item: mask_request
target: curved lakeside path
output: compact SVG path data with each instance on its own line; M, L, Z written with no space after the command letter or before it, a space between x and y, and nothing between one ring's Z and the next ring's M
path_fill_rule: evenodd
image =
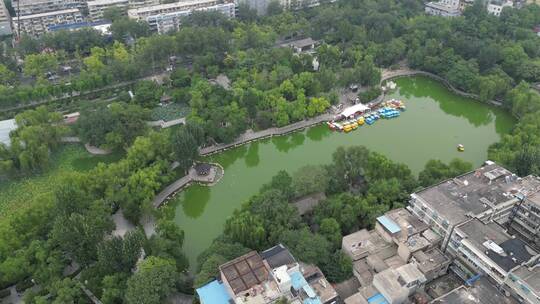
M309 127L331 120L335 115L327 113L310 119L301 121L279 128L271 128L260 131L254 132L252 130L248 130L237 138L234 142L227 144L219 144L206 147L199 149L199 154L202 156L206 156L249 143L253 141L263 139L268 137L285 135Z
M211 186L218 182L224 174L224 170L222 166L218 164L211 163L212 168L209 174L205 176L198 175L194 165L189 169L188 174L182 177L174 182L168 186L155 196L151 203L154 208L158 208L164 203L172 196L185 187L190 185L191 183L196 182L207 186Z

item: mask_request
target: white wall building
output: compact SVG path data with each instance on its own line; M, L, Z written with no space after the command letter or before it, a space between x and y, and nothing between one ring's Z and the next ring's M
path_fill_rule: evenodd
M5 5L4 1L0 1L0 37L3 36L10 35L12 34L11 23L11 17Z
M83 22L84 20L82 15L78 9L66 9L68 10L63 10L44 13L21 16L13 20L16 29L21 31L19 32L33 36L38 36L49 31L49 27L64 24L69 24Z
M492 1L487 5L487 9L488 13L496 16L499 17L502 11L505 7L513 7L513 2L509 0L502 0L498 1Z
M441 16L446 17L455 17L461 15L460 6L460 0L443 0L438 2L429 2L425 4L425 13L431 15Z
M86 9L86 0L13 0L12 6L15 10L17 14L22 16L62 10L77 8L80 9Z
M88 1L87 6L88 4L89 17L93 22L98 21L103 19L103 15L104 11L112 7L116 7L127 10L130 9L134 9L147 6L158 5L160 0L95 0L93 1Z
M164 33L176 29L180 26L182 17L189 15L193 11L218 11L231 18L235 17L235 7L234 3L225 3L220 0L198 0L196 1L188 1L143 7L135 9L130 9L128 12L128 16L133 19L145 21L149 24L152 29L160 33Z

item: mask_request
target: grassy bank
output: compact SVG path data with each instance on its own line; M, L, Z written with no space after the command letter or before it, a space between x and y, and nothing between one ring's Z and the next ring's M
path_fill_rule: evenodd
M8 215L16 208L25 208L30 204L33 198L39 195L45 195L51 191L60 180L60 176L68 172L77 171L82 172L90 169L94 167L100 162L110 163L119 160L123 155L118 152L103 156L95 156L88 153L82 145L76 144L68 144L55 152L51 160L50 168L43 173L27 177L4 181L0 181L0 219Z

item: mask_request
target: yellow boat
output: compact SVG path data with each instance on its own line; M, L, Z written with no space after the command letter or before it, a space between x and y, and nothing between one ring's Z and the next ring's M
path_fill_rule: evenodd
M365 121L364 117L360 117L357 121L357 124L360 126L364 124L365 122Z
M351 131L352 131L352 126L350 125L345 125L343 128L343 130L347 133Z
M354 122L351 124L352 128L353 129L354 129L358 128L358 123Z

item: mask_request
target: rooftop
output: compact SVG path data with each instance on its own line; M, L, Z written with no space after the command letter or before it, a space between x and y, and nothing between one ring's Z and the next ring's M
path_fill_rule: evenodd
M92 1L88 1L87 4L90 8L92 6L109 5L113 5L123 3L128 4L128 1L130 0L94 0Z
M202 304L228 304L231 299L226 290L223 284L219 282L215 280L197 289L196 290Z
M351 296L345 299L344 302L346 304L368 304L367 300L366 300L359 291Z
M418 217L412 214L407 210L403 208L397 208L389 211L385 213L385 217L391 220L399 227L401 232L398 238L401 240L405 240L409 237L416 234L421 233L428 230L429 226L418 218Z
M374 275L373 284L388 300L402 297L404 295L408 295L408 288L409 290L408 283L419 284L426 281L425 277L414 264L410 263L395 269L391 268L384 270L384 271Z
M518 302L511 297L507 297L500 293L486 278L482 277L469 287L463 285L440 297L432 301L431 304L491 304L495 303L500 304L517 304Z
M216 3L216 0L194 0L192 1L187 1L175 2L171 3L146 6L129 10L129 15L136 14L143 14L157 11L173 9L181 9L195 5L204 4L212 4Z
M416 262L416 264L419 270L424 273L430 272L434 269L438 269L442 264L449 263L450 259L445 255L437 248L432 249L427 251L420 251L416 252L412 255Z
M20 16L19 19L22 20L38 18L61 15L68 14L72 14L79 13L81 12L77 9L67 9L63 10L60 10L43 13L27 15ZM13 20L17 20L17 18Z
M465 221L471 216L478 215L499 205L514 199L519 190L518 177L514 174L502 167L492 162L486 162L487 164L475 170L452 179L447 180L433 186L424 189L413 194L413 198L417 197L444 218L454 225Z
M458 229L466 234L467 238L466 242L472 243L477 249L482 251L495 263L504 270L508 272L513 268L529 261L537 253L524 242L518 238L514 238L507 234L501 226L493 222L488 224L485 224L478 220L474 219L458 227Z
M429 2L425 4L425 5L432 8L450 13L459 13L459 10L456 8L451 7L438 2Z
M376 253L389 247L394 246L394 244L387 242L374 230L370 231L363 229L349 235L343 237L342 242L343 248L353 253L353 255L370 254Z
M522 266L515 270L513 273L520 278L520 280L525 282L528 286L534 290L536 294L540 293L540 264L538 264L534 267L527 268L529 267L523 266Z
M281 244L275 246L260 253L261 257L267 262L270 268L274 269L281 266L294 264L297 262L292 255L286 247Z
M316 42L316 41L309 37L307 38L301 39L292 41L287 44L289 45L296 48L303 48L308 47L315 44Z
M219 268L222 274L226 279L235 295L236 295L251 288L256 285L268 280L269 276L269 272L265 266L261 257L255 250L222 265Z

